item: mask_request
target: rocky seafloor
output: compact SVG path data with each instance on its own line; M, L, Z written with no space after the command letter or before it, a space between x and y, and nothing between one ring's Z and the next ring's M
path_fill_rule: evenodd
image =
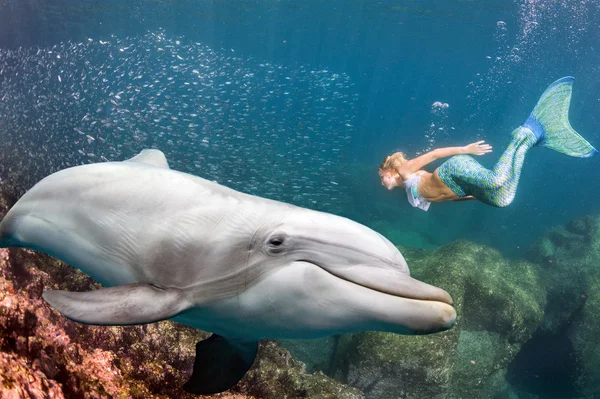
M462 241L431 250L402 249L414 277L445 289L452 295L458 315L457 325L449 331L428 336L407 336L385 333L366 332L306 341L263 341L252 369L236 387L214 398L364 398L373 399L406 398L470 398L523 399L593 397L600 389L600 261L600 216L590 216L551 230L537 241L522 260L508 260L493 248ZM180 389L191 372L196 342L209 334L167 321L143 326L117 327L86 326L68 320L52 309L40 297L45 289L87 290L97 288L98 284L78 271L46 255L22 249L1 249L0 254L0 398L193 398ZM0 218L11 203L3 197L0 203Z

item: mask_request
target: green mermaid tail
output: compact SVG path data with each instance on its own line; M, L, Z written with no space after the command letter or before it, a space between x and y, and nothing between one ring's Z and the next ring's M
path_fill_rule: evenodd
M482 166L470 156L460 155L452 157L438 168L438 175L442 182L452 190L459 197L470 195L487 204L498 207L508 206L514 199L527 151L535 145L543 146L573 157L590 157L598 152L594 147L577 133L570 125L568 118L568 113L572 90L573 77L564 77L551 84L542 95L529 117L524 124L513 131L511 141L492 170L487 169Z
M572 92L573 77L569 76L560 79L551 84L544 92L541 96L532 112L526 121L522 126L531 130L535 135L538 140L537 145L549 148L558 152L574 157L586 158L594 155L598 152L590 143L577 133L571 126L568 119L568 114Z

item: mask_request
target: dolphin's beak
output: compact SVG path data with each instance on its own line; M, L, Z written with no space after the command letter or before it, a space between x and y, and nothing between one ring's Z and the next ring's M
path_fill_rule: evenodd
M385 331L413 335L431 334L447 330L454 326L456 319L456 312L452 305L452 298L443 290L416 280L401 272L374 267L363 266L341 267L337 269L335 274L324 268L308 262L294 262L294 267L302 277L294 276L294 281L307 281L306 286L311 286L311 292L319 292L319 304L328 310L328 318L321 320L317 317L312 321L315 325L331 323L330 319L337 320L334 324L347 324L340 332L357 331ZM280 284L287 287L295 284Z
M408 334L427 334L443 331L453 327L456 320L456 312L454 308L452 299L446 291L415 279L406 274L396 270L371 266L355 265L336 268L330 268L325 270L346 283L360 286L365 289L356 292L362 292L361 296L356 296L352 299L362 304L356 306L364 306L370 302L372 303L371 308L387 303L387 308L394 310L380 315L378 321L393 325L392 331Z
M337 277L370 289L396 296L412 299L442 302L453 306L452 298L446 291L415 279L404 273L394 270L377 267L361 265L355 265L337 268L326 268L326 270Z

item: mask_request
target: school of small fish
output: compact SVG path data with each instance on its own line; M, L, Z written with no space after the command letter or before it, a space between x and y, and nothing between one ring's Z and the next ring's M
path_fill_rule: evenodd
M323 210L334 211L345 187L339 181L347 159L350 139L353 133L357 91L347 75L303 66L283 66L234 56L231 50L214 50L200 43L186 41L184 37L170 37L163 30L136 37L112 37L108 41L89 39L80 43L66 42L49 48L0 50L0 135L2 142L0 157L0 173L17 168L26 168L29 186L53 171L79 164L126 159L144 148L160 148L166 155L172 168L211 179L240 191Z

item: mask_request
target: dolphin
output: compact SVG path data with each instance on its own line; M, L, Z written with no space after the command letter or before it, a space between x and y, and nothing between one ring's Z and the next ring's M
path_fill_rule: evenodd
M23 195L0 222L0 247L23 247L46 253L75 267L107 287L87 292L45 291L42 296L48 304L71 320L91 325L135 325L169 319L214 334L197 344L193 373L183 388L193 394L212 394L228 390L241 379L254 363L260 338L306 339L360 331L384 331L402 334L427 334L443 331L454 326L456 315L451 297L443 290L412 278L405 260L397 248L379 233L349 219L239 192L203 178L170 169L162 151L147 149L127 161L89 164L61 170L44 178Z

